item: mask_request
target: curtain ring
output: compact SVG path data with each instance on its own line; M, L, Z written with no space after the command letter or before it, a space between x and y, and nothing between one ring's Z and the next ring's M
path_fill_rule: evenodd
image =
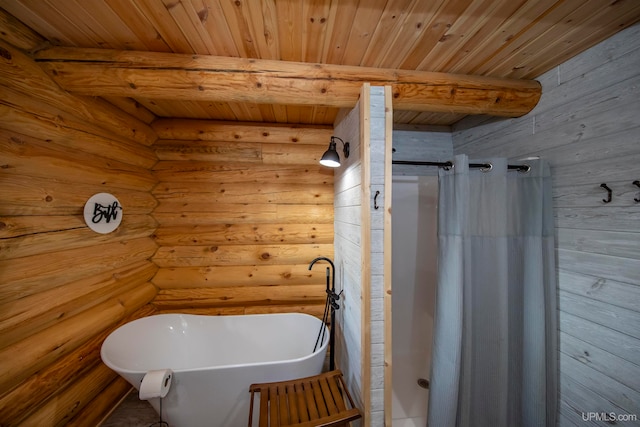
M480 171L483 172L490 172L492 170L493 166L491 163L486 163L484 167L480 168Z
M531 166L527 164L523 164L518 170L519 173L527 173L531 171Z

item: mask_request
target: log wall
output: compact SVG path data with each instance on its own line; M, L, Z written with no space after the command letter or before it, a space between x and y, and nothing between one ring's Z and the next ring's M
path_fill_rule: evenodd
M59 89L27 55L0 40L0 267L0 426L23 425L27 426L94 425L130 390L130 386L100 362L100 345L109 332L124 322L154 313L150 303L158 291L150 281L159 268L150 260L158 247L152 237L157 225L151 213L157 203L150 191L157 181L150 169L157 161L155 153L149 146L156 140L155 132L146 124L103 100L73 96ZM123 205L124 217L116 232L103 235L92 231L84 224L83 209L86 199L99 192L113 193Z
M161 312L179 312L214 314L231 314L297 311L322 316L325 296L325 268L319 265L309 272L308 265L317 256L333 257L333 171L319 165L318 160L327 148L332 132L332 128L301 128L279 125L235 124L208 121L168 119L154 122L153 127L160 139L153 145L159 161L153 169L157 185L152 192L158 203L152 214L159 225L154 237L159 247L152 261L160 267L152 282L160 289L152 304Z

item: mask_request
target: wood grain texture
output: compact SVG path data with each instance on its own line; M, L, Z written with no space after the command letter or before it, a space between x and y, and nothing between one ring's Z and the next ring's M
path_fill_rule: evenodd
M326 145L332 134L331 127L318 126L270 125L266 127L261 123L237 123L221 122L210 120L195 120L161 119L153 122L152 127L160 139L197 140L232 142L277 143L277 144L290 143L307 145L311 144Z
M254 124L226 124L219 122L172 120L161 120L154 126L162 138L153 145L161 161L153 169L158 182L152 193L159 201L152 214L160 225L154 234L159 247L152 260L160 267L152 282L162 291L153 303L163 312L184 309L197 312L228 313L228 307L239 307L244 312L251 312L260 307L279 305L282 312L289 305L292 311L299 311L301 307L315 308L325 296L321 290L325 282L323 271L308 271L308 262L319 256L333 257L333 174L318 165L317 161L325 150L331 133L326 128L275 125L258 127ZM311 296L306 294L311 289L318 293ZM179 292L177 297L169 297L173 291Z
M2 156L0 175L0 197L3 201L0 214L0 298L1 302L0 337L0 414L2 425L64 425L96 396L102 407L114 405L121 397L120 392L103 394L102 390L116 375L100 363L100 347L107 334L124 321L153 313L153 307L148 305L158 291L149 281L158 268L149 260L158 246L151 237L157 225L151 214L157 202L150 192L156 182L150 169L156 162L155 152L148 147L156 138L154 131L146 124L103 100L71 95L52 82L28 56L1 42L0 75L3 82L0 121L0 149ZM82 212L86 199L99 192L109 192L118 197L127 212L119 228L110 235L96 234L85 225Z
M81 98L71 95L56 85L51 83L50 79L32 59L6 42L0 40L0 49L3 53L1 59L3 66L0 70L0 76L7 81L11 81L11 87L22 93L33 95L30 99L33 101L40 100L43 104L63 111L65 117L77 119L92 126L93 132L122 137L124 141L128 141L147 146L154 142L157 138L154 131L145 123L131 116L104 100L85 97Z
M336 340L341 344L336 346L336 365L344 372L351 393L359 408L364 408L364 394L363 355L364 349L362 320L365 301L363 297L361 255L362 249L361 211L362 199L362 152L361 145L364 139L360 125L362 102L360 100L355 108L346 112L336 126L336 135L353 143L350 156L336 172L334 188L335 194L334 208L335 216L335 253L336 273L340 279L336 285L337 292L342 292L341 301L341 308L336 315Z
M503 155L513 159L534 155L546 158L552 169L553 203L556 219L560 349L560 426L584 425L581 413L594 411L636 414L639 410L637 402L640 385L635 379L640 371L638 327L640 323L639 299L640 295L640 262L637 203L633 200L638 194L630 177L638 172L638 127L635 118L640 112L637 90L640 41L637 28L631 28L563 64L541 78L544 94L534 113L528 117L507 122L495 122L453 132L454 150L477 156ZM614 188L613 203L602 203L606 193L599 185L604 182ZM584 10L574 10L566 16L588 20ZM610 7L635 7L629 3Z
M38 372L7 393L3 394L0 398L0 407L5 421L12 425L18 425L22 419L35 410L51 396L55 396L56 392L75 382L77 375L100 363L100 350L102 343L109 333L119 326L136 319L150 315L155 312L155 308L147 304L128 316L121 319L117 322L93 337L78 348ZM112 398L108 404L112 405L120 399Z
M540 98L540 84L535 81L405 70L253 59L249 60L224 57L87 49L53 48L38 52L37 61L61 87L73 93L94 96L115 96L221 102L245 102L261 104L308 105L338 108L352 108L358 99L361 85L366 82L381 86L392 85L394 109L518 117L532 110Z
M508 0L431 1L413 0L374 0L358 3L321 0L300 4L291 4L270 0L258 2L241 2L192 0L153 2L146 0L111 0L107 2L75 4L3 0L0 4L7 13L3 29L8 40L32 51L43 47L42 41L51 46L139 51L258 60L306 63L311 66L338 65L500 77L533 78L640 20L640 8L634 1L526 0L515 2ZM153 99L138 97L133 101L159 117L333 125L339 112L338 108L286 104L276 105L243 100L227 102ZM437 124L452 125L465 115L447 113L406 113L393 115L395 124ZM269 85L259 77L251 80L239 98L251 97L259 82L264 93ZM109 102L145 121L125 105L109 97ZM197 90L197 85L189 80L190 90ZM315 90L326 86L318 81ZM306 102L298 98L295 103Z

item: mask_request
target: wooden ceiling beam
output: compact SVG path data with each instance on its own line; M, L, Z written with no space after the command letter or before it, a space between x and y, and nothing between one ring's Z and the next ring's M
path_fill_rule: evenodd
M541 96L541 87L538 81L497 78L479 76L352 66L196 55L56 47L38 52L34 58L61 87L70 92L93 96L120 96L136 98L224 102L248 102L260 104L305 105L344 108L355 107L362 83L392 86L394 108L398 110L421 111L518 117L531 111Z

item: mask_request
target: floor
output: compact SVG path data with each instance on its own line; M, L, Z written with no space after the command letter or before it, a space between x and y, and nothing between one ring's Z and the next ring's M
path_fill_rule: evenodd
M114 411L100 427L148 427L159 421L159 416L147 401L143 401L139 400L137 390L133 390Z

